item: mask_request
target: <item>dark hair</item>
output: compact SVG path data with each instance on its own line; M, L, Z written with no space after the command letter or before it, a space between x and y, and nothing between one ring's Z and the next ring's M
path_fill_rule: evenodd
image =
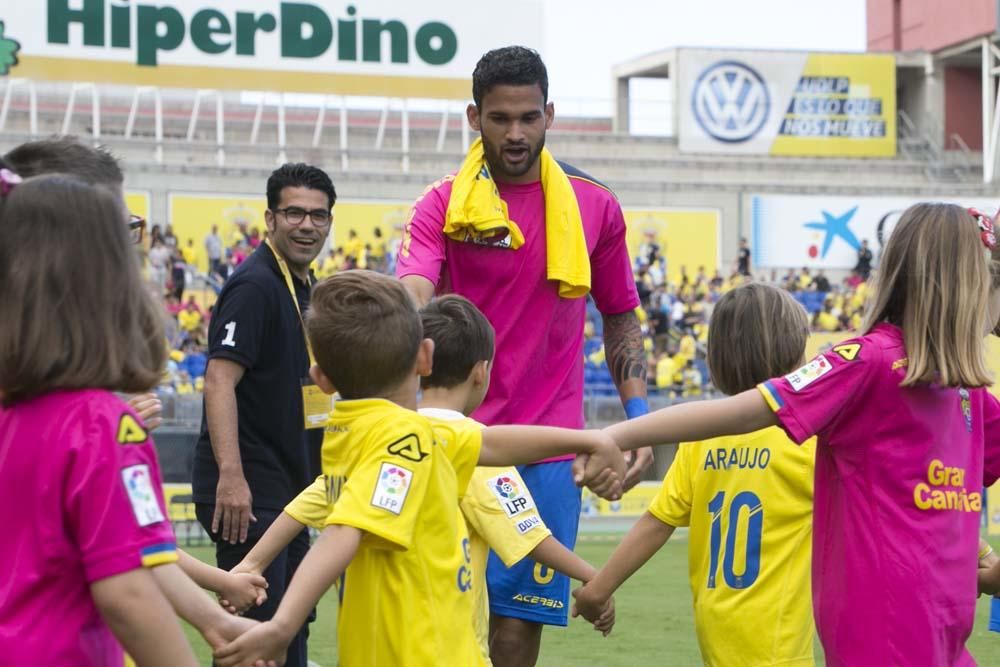
M124 177L117 159L105 148L86 145L73 136L60 136L24 143L8 152L4 157L12 169L25 178L52 173L70 174L87 183L115 187L123 183Z
M58 389L97 388L127 392L145 391L156 385L161 378L167 352L160 312L141 280L138 254L129 239L123 206L118 196L69 174L50 174L28 179L14 188L0 204L0 323L0 390L6 403L24 400Z
M483 55L478 62L472 75L473 83L472 93L476 106L481 107L483 97L496 85L538 85L543 95L543 101L548 102L548 85L547 70L540 56L535 50L520 46L510 46L492 50Z
M424 389L435 387L448 388L456 386L466 381L477 363L494 359L495 335L493 327L480 310L466 298L458 295L446 295L427 304L420 312L425 337L434 341L433 370L432 375L421 378L421 385Z
M287 187L302 187L322 191L327 195L330 209L334 206L336 199L336 192L333 184L327 173L317 167L302 163L287 163L272 172L268 179L266 188L267 204L269 209L273 210L279 205L282 190Z
M794 371L803 361L809 330L809 319L803 307L786 291L760 283L749 283L724 294L719 300L713 311L708 336L707 362L713 384L722 392L732 395L751 389L761 382Z
M351 270L338 273L320 282L313 290L306 319L306 328L317 363L344 399L354 399L376 397L396 387L412 372L423 335L420 317L411 298L401 282L388 276L370 271Z

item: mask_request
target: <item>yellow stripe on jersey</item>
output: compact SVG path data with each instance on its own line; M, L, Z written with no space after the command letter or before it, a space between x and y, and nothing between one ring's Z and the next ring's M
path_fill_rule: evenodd
M153 567L178 561L178 556L175 545L171 543L162 543L164 544L153 545L142 549L140 553L143 567Z
M775 413L779 411L783 403L777 391L770 382L765 382L758 385L757 387L770 408Z

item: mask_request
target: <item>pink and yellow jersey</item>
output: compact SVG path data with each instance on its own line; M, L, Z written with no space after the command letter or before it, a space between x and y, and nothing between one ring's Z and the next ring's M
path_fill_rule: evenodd
M21 665L69 665L84 667L119 667L125 663L122 649L94 605L88 587L95 582L136 569L177 561L174 537L164 509L159 468L151 439L136 415L119 398L104 390L56 391L0 410L0 520L11 546L0 550L0 571L5 572L0 617L0 662Z
M688 551L689 573L699 643L705 665L808 667L814 664L813 649L814 628L810 597L810 566L815 439L798 448L779 428L772 427L749 434L681 444L659 492L648 511L660 521L673 526L690 526Z
M486 316L496 329L496 366L486 399L472 416L484 424L528 424L583 428L583 332L587 300L559 298L557 282L547 280L544 196L540 183L517 185L498 183L500 195L507 204L510 218L516 221L525 236L525 244L518 249L457 241L446 237L442 231L453 180L448 176L428 188L415 204L408 220L396 270L398 277L420 275L437 286L437 293L457 293L469 298ZM592 281L591 295L602 314L630 313L639 303L625 240L625 223L619 203L611 192L568 165L563 165L579 203L590 260Z
M866 335L843 342L791 374L765 382L758 387L788 436L798 443L817 435L813 545L813 594L815 619L829 665L975 665L964 646L973 626L977 590L976 567L984 472L984 432L1000 432L989 424L1000 423L996 403L983 388L967 389L924 384L901 388L908 361L901 329L883 322Z

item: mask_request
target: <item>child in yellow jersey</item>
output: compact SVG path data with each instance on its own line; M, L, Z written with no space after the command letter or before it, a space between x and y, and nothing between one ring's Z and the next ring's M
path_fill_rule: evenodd
M625 462L615 444L601 432L535 427L504 426L481 430L476 437L436 442L429 419L414 412L420 377L431 373L434 342L424 338L420 317L403 285L391 277L366 271L345 271L325 280L315 287L305 325L317 362L310 374L322 391L341 394L328 420L322 456L327 512L322 533L297 570L274 617L216 652L216 663L222 667L251 664L256 660L278 660L319 599L342 575L338 649L340 666L430 666L442 664L483 665L473 630L471 553L468 535L458 509L459 489L467 488L475 465L512 465L570 453L581 453L574 465L574 478L602 495L620 496ZM295 518L285 514L279 519L285 527Z
M604 601L667 541L677 526L689 526L689 576L694 602L696 628L704 663L711 665L806 667L814 664L810 577L815 439L797 448L778 427L771 427L746 435L682 444L657 497L593 580L573 593L576 600L573 614L593 618L603 609ZM787 292L753 282L723 295L715 309L709 336L708 364L715 387L728 394L738 394L769 378L791 372L802 363L810 323L803 309Z
M509 567L527 557L548 568L586 583L595 573L595 569L556 540L540 518L531 495L516 468L478 467L472 474L467 488L461 491L459 506L468 529L473 603L473 626L484 661L489 665L489 606L485 576L487 557L491 548ZM494 353L494 331L485 316L469 300L457 295L449 295L431 302L421 312L424 335L435 342L432 374L421 378L422 398L418 413L429 418L437 442L443 446L463 449L477 446L484 425L467 417L482 401L489 386L490 368ZM303 526L322 528L329 513L327 481L321 476L285 508L284 512L233 572L261 573ZM611 602L597 627L607 635L614 623L614 608Z

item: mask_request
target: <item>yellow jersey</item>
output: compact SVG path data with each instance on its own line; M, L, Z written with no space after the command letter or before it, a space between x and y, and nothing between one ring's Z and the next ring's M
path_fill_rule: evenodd
M776 426L749 434L682 444L649 511L656 519L673 526L689 526L689 578L693 595L696 629L705 665L725 665L801 667L813 665L813 623L810 579L815 438L798 447Z
M337 401L326 428L322 452L322 464L330 510L324 525L348 525L364 531L361 543L341 582L341 612L338 616L339 663L345 667L406 665L416 667L436 667L446 655L450 664L475 666L484 664L472 627L472 596L471 545L457 506L459 490L466 488L479 457L480 439L439 447L428 419L382 398Z
M514 467L478 467L473 473L469 484L460 502L460 509L468 527L473 577L473 627L485 662L489 666L489 601L486 584L486 567L490 548L509 567L522 560L551 534L539 515L527 486ZM440 443L467 443L478 441L481 447L483 425L455 411L425 407L418 412L430 418L437 439ZM473 447L469 443L462 447Z

